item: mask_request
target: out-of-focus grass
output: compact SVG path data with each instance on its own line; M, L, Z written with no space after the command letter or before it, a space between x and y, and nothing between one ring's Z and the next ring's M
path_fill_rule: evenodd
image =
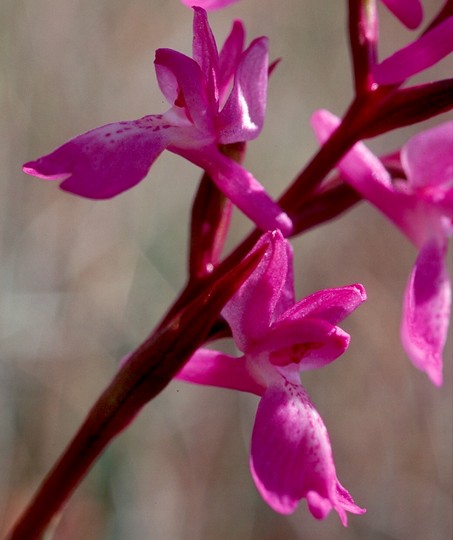
M166 106L155 82L152 60L156 47L171 47L190 53L192 14L175 0L97 0L3 0L0 9L0 99L2 130L0 141L0 532L10 524L74 432L97 395L111 379L120 358L146 337L184 283L188 214L200 171L170 154L159 158L147 180L123 196L103 203L82 200L59 191L55 185L22 175L20 164L52 149L69 137L103 123L165 111ZM295 539L402 540L448 539L452 530L451 498L452 402L451 340L446 350L445 385L438 391L409 364L400 347L398 329L403 289L416 253L372 208L363 203L346 216L295 241L298 296L318 289L360 281L367 287L369 300L344 326L353 335L349 353L327 368L303 378L330 431L339 478L368 513L361 517L351 517L349 529L343 530L335 515L320 523L312 519L304 505L291 517L275 515L258 497L248 471L248 446L257 399L221 390L174 384L146 408L131 428L110 447L69 503L54 533L56 539L249 540ZM224 38L234 16L245 19L250 39L263 33L271 37L271 56L284 58L271 79L267 122L262 137L249 146L247 165L276 196L316 149L307 121L313 109L324 106L340 114L351 96L343 4L311 1L246 0L210 17L215 33ZM411 38L383 12L387 51ZM373 142L375 150L388 150L406 140L413 128ZM244 220L238 219L230 244L244 235ZM445 63L436 68L438 76L445 76Z

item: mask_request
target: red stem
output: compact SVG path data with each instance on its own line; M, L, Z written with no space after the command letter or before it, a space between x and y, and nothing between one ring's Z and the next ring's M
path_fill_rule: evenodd
M52 518L82 479L104 449L133 419L143 406L159 393L171 380L197 348L203 344L224 305L256 267L268 245L264 244L261 248L255 251L230 272L224 275L205 289L205 293L190 304L161 329L157 331L136 350L130 356L89 412L83 424L60 458L44 480L30 503L5 540L32 540L40 538Z

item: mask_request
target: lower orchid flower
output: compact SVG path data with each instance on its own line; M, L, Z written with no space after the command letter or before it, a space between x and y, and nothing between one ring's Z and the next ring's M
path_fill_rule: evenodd
M451 121L415 135L403 147L400 153L401 166L404 178L393 180L381 161L368 150L363 143L357 143L338 165L342 175L349 184L387 216L420 250L406 288L401 331L403 346L414 365L428 375L432 382L438 386L442 385L442 353L446 341L449 323L451 299L451 284L445 261L448 240L453 234L453 122ZM317 111L312 118L314 129L321 142L325 141L340 123L339 119L327 111Z
M343 525L347 524L347 512L360 514L366 511L358 507L337 478L331 447L326 428L300 381L300 372L321 367L333 361L347 349L350 337L336 325L365 300L365 293L361 284L320 291L298 302L294 301L292 258L291 246L278 231L264 236L262 241L271 241L271 245L256 269L224 308L222 314L230 325L235 343L244 355L233 357L218 351L202 348L197 351L177 376L181 380L250 392L261 397L252 436L250 466L255 483L264 500L276 511L285 514L293 512L301 499L305 498L314 517L322 519L333 509L338 512Z

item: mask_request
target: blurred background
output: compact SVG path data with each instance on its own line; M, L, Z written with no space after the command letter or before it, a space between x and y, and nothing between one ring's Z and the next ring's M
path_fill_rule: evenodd
M167 105L157 86L153 66L155 48L169 47L191 54L191 12L174 0L2 0L0 7L0 260L0 532L5 532L73 434L100 392L109 383L122 357L145 339L185 282L187 228L191 202L201 172L196 167L166 152L159 158L146 180L126 194L105 202L83 200L60 191L56 184L28 177L21 172L21 164L46 153L70 137L102 124L166 111ZM452 532L452 343L445 350L445 385L439 390L408 363L399 341L400 312L405 284L416 255L415 249L372 208L363 202L343 217L294 240L297 298L322 288L362 282L370 299L342 326L353 335L350 349L341 359L325 369L305 374L303 381L329 430L339 478L360 505L369 509L363 517L351 516L349 528L344 530L334 512L322 523L311 518L304 501L292 516L277 515L259 498L248 470L249 443L257 402L256 397L228 391L174 383L144 409L133 425L110 446L67 505L51 537L66 540L283 540L406 540L450 540ZM278 196L315 151L316 145L308 123L312 111L323 106L341 115L352 96L344 4L312 0L245 0L222 12L211 13L210 20L220 45L236 17L245 20L249 40L263 34L270 36L271 58L283 58L270 82L267 122L260 138L249 145L246 165L274 196ZM382 9L382 56L408 42L412 35ZM369 142L378 154L399 147L415 130L411 127ZM249 229L245 220L237 216L228 245L234 246ZM425 75L424 79L448 77L448 59ZM433 13L442 2L431 0L426 12Z

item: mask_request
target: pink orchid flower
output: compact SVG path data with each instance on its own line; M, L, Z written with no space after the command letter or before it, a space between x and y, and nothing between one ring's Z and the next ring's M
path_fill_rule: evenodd
M436 386L442 385L442 353L447 337L451 299L451 286L445 260L448 239L453 233L453 122L450 121L412 137L401 150L401 162L406 178L393 181L381 161L368 150L363 143L357 143L338 165L342 175L349 184L387 216L419 249L419 254L409 279L405 294L401 332L403 345L409 357L415 366L426 373ZM313 127L320 141L324 142L340 123L339 119L327 111L317 111L312 118Z
M254 139L262 129L265 113L268 73L268 51L267 38L262 37L254 40L247 49L243 51L245 35L242 23L236 21L219 55L206 13L202 8L194 8L194 25L193 59L171 49L156 50L155 66L159 87L171 106L167 113L147 116L137 120L108 124L76 137L45 156L24 165L23 169L26 173L49 180L61 180L61 189L92 199L110 198L132 187L144 178L155 159L166 149L187 159L205 170L223 193L259 227L265 230L280 228L285 234L291 231L291 221L250 173L220 151L219 146Z
M293 512L302 498L306 498L311 513L318 519L325 518L332 508L337 511L343 524L347 524L346 512L360 514L365 511L357 506L337 478L329 439L326 428L300 381L300 371L319 368L333 361L347 349L350 337L336 325L366 299L362 285L354 285L336 289L323 290L295 303L293 285L292 252L290 245L278 231L264 236L261 241L272 242L270 247L256 269L221 312L230 325L235 343L244 354L238 358L214 350L199 349L177 376L181 380L250 392L261 396L251 442L251 471L258 490L266 502L276 511L285 514Z

